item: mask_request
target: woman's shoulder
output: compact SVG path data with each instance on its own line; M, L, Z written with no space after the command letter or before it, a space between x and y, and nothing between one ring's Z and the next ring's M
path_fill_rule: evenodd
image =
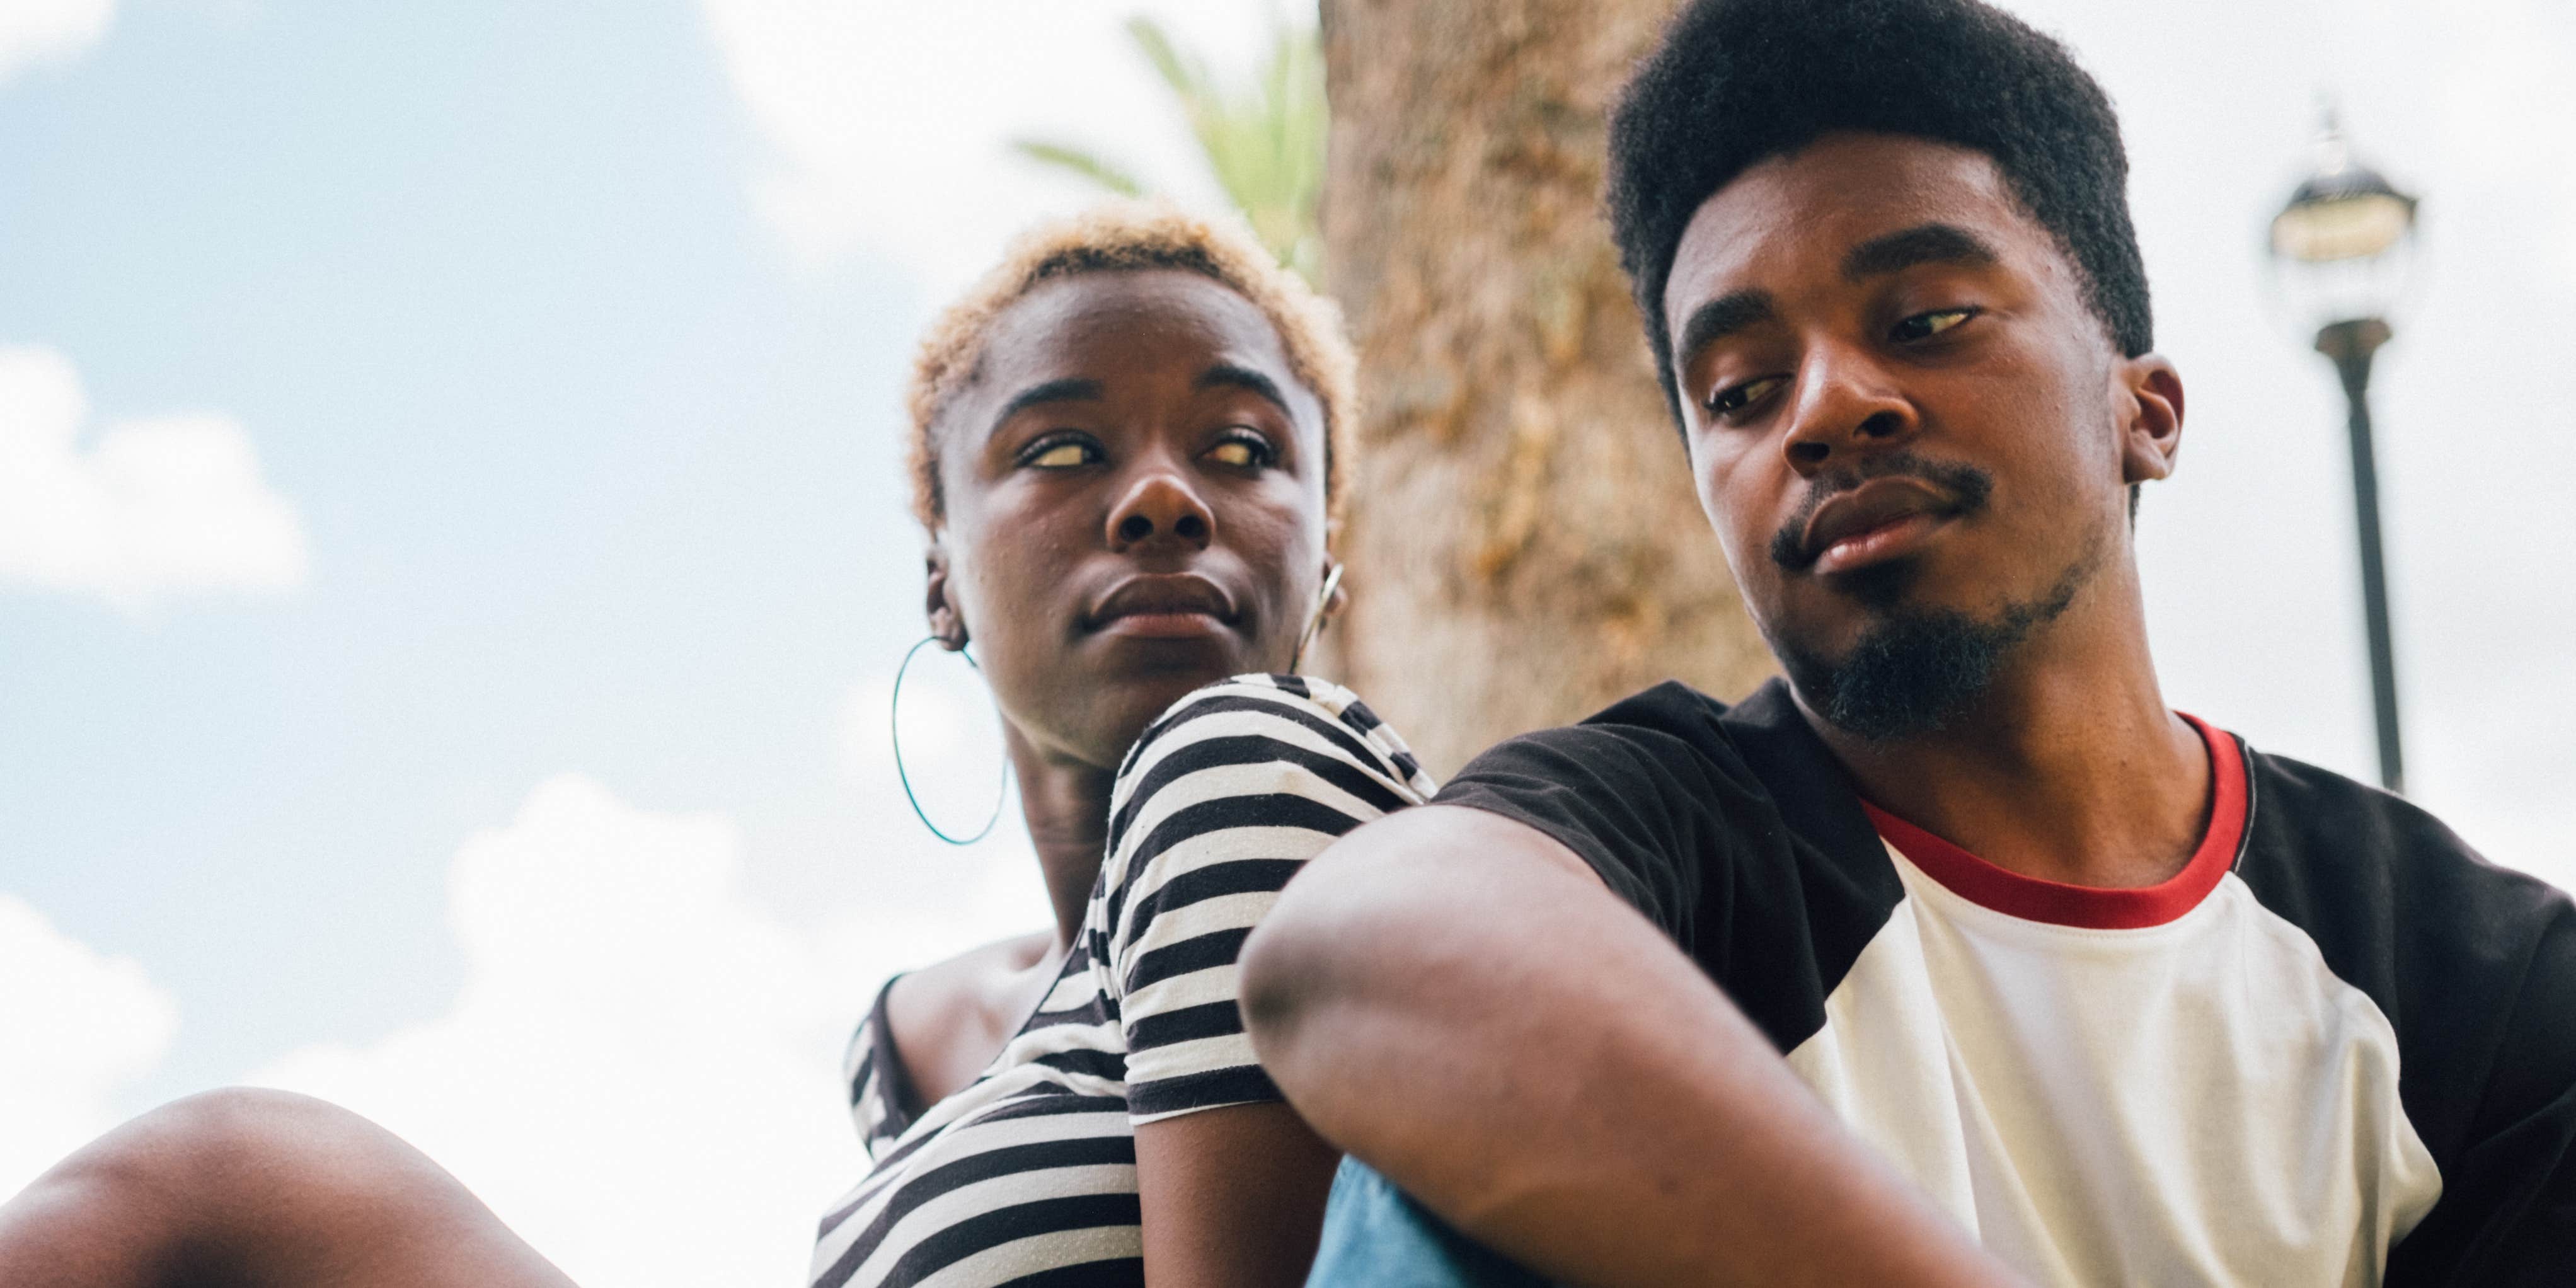
M899 974L890 980L881 1003L897 1040L910 1049L927 1050L930 1038L973 1026L959 1024L960 1019L1009 1010L1005 997L1045 956L1054 939L1048 931L1038 930L984 944L933 964Z
M906 1127L910 1116L907 1102L911 1099L888 1029L887 1004L893 989L905 976L898 974L881 985L845 1047L841 1072L852 1118L865 1151L873 1158Z
M1281 1099L1243 1030L1237 998L1239 948L1299 868L1356 827L1429 798L1433 785L1399 735L1347 688L1296 675L1242 675L1190 692L1150 725L1118 775L1105 861L1086 916L1086 940L1099 986L1122 1030L1128 1115L1138 1124L1231 1105L1274 1102Z
M1111 939L1103 958L1136 939L1142 925L1166 905L1213 897L1274 895L1298 865L1356 826L1429 799L1437 789L1397 733L1346 688L1296 675L1244 675L1204 687L1179 700L1149 727L1122 767L1113 791L1107 850L1091 910ZM1150 895L1169 886L1170 897L1159 901Z
M1119 775L1118 804L1124 804L1148 780L1171 778L1171 761L1226 760L1319 756L1340 760L1388 783L1411 803L1429 797L1437 789L1399 733L1347 687L1300 674L1255 674L1239 675L1201 687L1179 699L1148 727L1126 758Z
M1052 940L1051 933L1038 931L983 945L939 962L892 977L852 1036L844 1062L844 1075L863 1138L870 1142L899 1135L909 1120L983 1066L1005 1041L1030 969L1043 959Z

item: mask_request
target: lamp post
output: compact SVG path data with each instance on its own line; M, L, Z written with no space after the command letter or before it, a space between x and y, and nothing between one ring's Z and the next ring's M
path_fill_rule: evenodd
M2379 514L2377 477L2367 390L2375 353L2393 334L2388 318L2411 268L2417 200L2352 158L2330 113L2317 146L2314 173L2299 185L2269 227L2276 282L2305 325L2314 326L2314 348L2333 362L2345 393L2381 781L2392 792L2404 791L2398 703Z

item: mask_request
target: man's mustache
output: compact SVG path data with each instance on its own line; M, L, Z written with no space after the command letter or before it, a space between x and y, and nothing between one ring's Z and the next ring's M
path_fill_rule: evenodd
M1915 478L1931 484L1951 496L1953 515L1969 516L1984 508L1993 487L1992 475L1982 469L1962 463L1936 460L1907 451L1866 458L1850 468L1819 474L1809 481L1807 494L1798 511L1777 531L1768 551L1776 565L1796 573L1811 567L1822 553L1806 548L1805 535L1817 510L1834 497L1875 479L1894 476Z

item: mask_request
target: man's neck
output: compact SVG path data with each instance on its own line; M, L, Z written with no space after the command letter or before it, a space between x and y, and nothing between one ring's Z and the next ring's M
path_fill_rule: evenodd
M1801 699L1800 712L1845 765L1872 804L2019 875L2080 885L2129 888L2157 884L2182 870L2206 829L2212 774L2199 733L2164 706L2144 641L2143 620L2132 587L2100 587L2113 602L2069 614L2032 638L1972 709L1935 734L1882 741L1859 739L1822 720Z

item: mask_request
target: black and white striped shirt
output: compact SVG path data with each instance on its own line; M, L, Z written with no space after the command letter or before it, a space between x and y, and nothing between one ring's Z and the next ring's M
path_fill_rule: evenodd
M1301 676L1244 676L1193 692L1162 716L1131 751L1115 785L1108 850L1076 943L1048 995L975 1082L913 1117L887 1034L883 993L852 1042L846 1067L856 1120L876 1165L823 1219L812 1267L816 1288L983 1288L1000 1284L1141 1285L1143 1275L1132 1126L1195 1111L1282 1099L1258 1064L1236 1007L1240 944L1298 866L1357 825L1430 796L1434 788L1397 735L1345 689Z

